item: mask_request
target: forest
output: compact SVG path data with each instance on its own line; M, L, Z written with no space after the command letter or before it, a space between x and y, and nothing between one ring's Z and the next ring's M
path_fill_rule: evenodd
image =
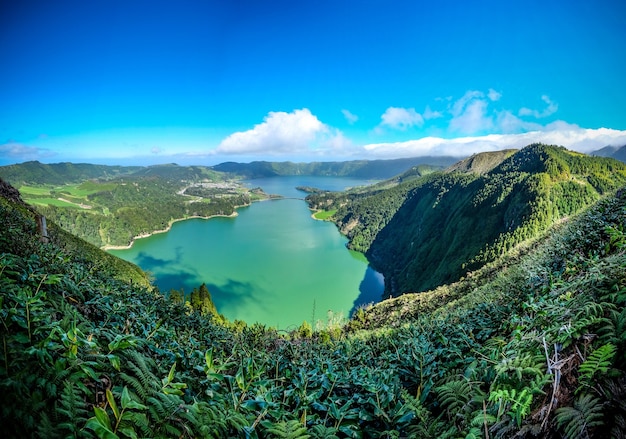
M167 229L173 221L190 217L206 217L235 214L237 207L247 205L254 200L266 197L262 190L256 189L252 190L235 181L226 179L223 174L201 166L162 165L147 167L115 167L99 165L75 165L66 163L46 165L35 162L29 162L0 168L0 175L20 189L28 202L36 206L40 213L66 230L99 247L130 245L134 238Z
M417 178L410 173L368 188L341 193L319 192L306 197L313 210L336 211L330 218L350 240L349 247L365 253L373 266L385 276L385 296L424 291L459 280L464 275L495 259L521 243L539 236L555 224L576 213L626 184L626 164L610 158L591 157L555 146L535 144L521 150L479 154L446 170Z
M111 262L116 259L70 234L51 221L47 240L41 237L36 220L39 213L22 201L19 192L0 180L0 336L0 413L4 437L193 438L439 438L626 437L626 190L610 191L539 234L453 283L419 294L407 294L357 311L351 321L314 330L306 326L285 333L259 324L234 324L215 317L206 287L199 286L189 304L159 294L132 264ZM476 177L449 175L440 189L473 184ZM428 176L424 185L434 185L435 179Z

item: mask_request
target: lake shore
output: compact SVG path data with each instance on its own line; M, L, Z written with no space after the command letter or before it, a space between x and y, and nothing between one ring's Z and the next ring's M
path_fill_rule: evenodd
M183 218L174 219L169 221L168 226L164 229L142 234L137 236L133 237L128 245L107 245L100 247L103 251L114 250L126 250L132 248L132 247L136 240L149 237L156 234L165 233L171 230L172 225L177 222L192 219L209 219L218 217L233 218L239 215L236 210L232 214L228 215L222 215L200 216L196 215ZM243 206L236 206L236 208L241 207L245 207Z

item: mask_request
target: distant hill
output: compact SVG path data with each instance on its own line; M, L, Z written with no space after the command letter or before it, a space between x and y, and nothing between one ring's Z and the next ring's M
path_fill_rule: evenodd
M595 202L602 196L626 185L626 165L614 159L588 156L559 147L536 144L516 152L484 153L462 161L447 170L396 184L389 187L373 186L367 191L337 194L314 194L306 198L314 209L337 210L332 218L350 240L350 248L366 253L370 261L385 277L385 294L397 296L403 293L425 291L457 280L465 274L505 253L519 243L537 236L553 224Z
M9 182L14 186L18 188L23 185L46 185L57 186L80 183L90 180L111 180L122 177L133 178L160 177L172 181L219 180L223 178L215 171L205 166L180 166L176 164L169 164L149 166L113 166L105 165L64 163L44 164L37 161L32 161L23 163L5 166L0 166L0 177Z
M0 177L9 182L14 186L18 187L24 184L30 185L37 184L60 185L71 183L79 183L86 180L97 179L109 179L131 174L142 168L134 166L115 166L88 164L83 163L77 164L66 162L54 164L44 164L37 161L24 162L24 163L5 166L0 166Z
M592 152L591 155L596 156L605 157L609 157L614 158L623 162L626 162L626 145L620 147L618 146L607 146L599 150Z
M434 168L442 169L457 161L457 158L447 157L417 157L388 160L361 160L338 162L319 162L303 163L256 161L249 163L226 162L213 166L212 169L221 172L225 172L249 179L276 176L299 175L349 177L369 179L386 179L402 173L414 166L423 165L430 165Z

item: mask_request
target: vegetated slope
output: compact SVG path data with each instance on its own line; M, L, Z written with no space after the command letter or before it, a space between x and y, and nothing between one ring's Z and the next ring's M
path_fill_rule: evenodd
M368 179L383 179L390 178L401 173L414 166L421 165L430 165L433 170L439 170L455 162L457 159L449 157L417 157L388 160L363 160L339 162L321 162L301 163L256 161L248 163L225 162L212 167L216 171L225 172L249 179L278 176L299 175L349 177Z
M531 145L513 154L500 154L501 163L494 167L492 158L481 158L480 154L473 159L489 164L490 170L481 174L456 171L437 173L384 190L339 197L319 196L312 205L326 209L337 208L334 219L340 228L350 239L350 247L366 253L370 261L385 277L385 295L396 296L403 293L424 291L456 281L465 274L505 253L516 245L541 233L556 222L579 211L609 193L626 184L626 165L612 159L585 156L556 146ZM457 169L472 169L464 164Z
M19 187L23 185L43 184L48 185L61 185L71 183L79 183L86 180L99 179L108 179L130 174L140 169L142 167L130 166L116 166L85 164L76 164L67 162L54 164L43 164L37 161L31 161L20 164L10 165L0 167L0 178L11 183L15 187Z
M203 166L160 165L145 167L113 167L94 165L73 165L68 163L45 165L34 162L0 168L0 177L6 175L21 188L40 212L66 230L100 247L129 245L135 237L166 229L173 220L194 216L231 215L237 206L249 204L251 197L248 190L233 182L226 184L224 175ZM216 183L212 193L208 188L196 188L193 196L184 192L185 188L195 184ZM62 175L67 170L68 176Z
M445 172L459 172L483 174L488 172L497 166L504 160L518 151L514 149L507 149L505 150L475 154L465 159L459 161L447 168Z
M360 311L347 327L329 327L312 333L305 325L297 332L283 335L259 325L244 328L219 325L211 317L174 304L140 286L112 278L113 272L76 250L64 251L63 235L49 243L41 242L30 210L14 200L15 192L2 190L10 196L0 198L0 272L0 415L4 437L225 437L258 438L410 437L437 438L474 437L623 437L626 432L626 233L626 195L607 198L564 226L523 256L505 258L456 286L463 294L440 289L429 294L432 304L421 301L420 311L406 309L408 295L393 301L383 313L378 312L385 303ZM390 326L383 321L390 310Z

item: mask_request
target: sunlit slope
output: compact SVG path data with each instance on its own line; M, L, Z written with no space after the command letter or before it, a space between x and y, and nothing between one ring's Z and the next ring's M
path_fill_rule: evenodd
M603 196L626 184L626 165L613 159L586 156L557 146L531 145L513 154L500 152L480 154L452 168L450 172L436 173L382 190L374 189L368 193L318 196L312 200L315 207L338 210L333 218L340 228L350 239L351 248L365 252L375 267L385 275L386 296L428 290L457 280L467 272L476 269L524 241L536 237L553 224L591 204Z

